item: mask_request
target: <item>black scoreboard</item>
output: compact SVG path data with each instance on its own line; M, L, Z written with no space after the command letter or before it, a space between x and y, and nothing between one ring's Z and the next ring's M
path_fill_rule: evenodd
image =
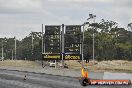
M80 54L81 44L82 34L81 29L81 25L68 25L67 27L66 25L65 36L65 53L73 53Z
M60 47L60 43L61 31L60 32L61 26L50 26L46 25L45 28L45 53L60 53L61 52L60 49L61 51Z
M83 26L79 25L66 25L65 27L65 31L66 32L62 33L62 28L63 28L62 26L54 25L47 25L45 26L44 43L45 47L45 51L42 55L42 58L45 60L62 60L62 56L63 58L63 60L81 60L82 56L81 53L82 37L81 27ZM63 37L64 36L64 47L61 45L63 45L62 42ZM62 47L64 50L63 54L62 52ZM61 34L65 34L63 35Z

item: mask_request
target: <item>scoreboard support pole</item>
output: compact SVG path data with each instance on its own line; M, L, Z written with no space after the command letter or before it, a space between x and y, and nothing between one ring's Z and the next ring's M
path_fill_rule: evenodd
M55 59L55 70L57 67L57 63Z
M62 24L62 54L61 52L62 56L62 68L64 68L64 40L65 42L64 37L64 24Z
M42 36L41 34L42 38L42 55L44 51L44 41L43 28L43 23L42 25ZM42 58L42 68L43 66L43 56Z
M84 24L83 26L83 33L82 46L82 67L84 67Z

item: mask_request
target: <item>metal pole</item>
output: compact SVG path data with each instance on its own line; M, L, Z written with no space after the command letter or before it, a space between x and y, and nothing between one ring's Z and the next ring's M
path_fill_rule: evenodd
M45 53L45 28L44 26L43 33L43 53Z
M2 62L4 60L3 53L3 39L2 42Z
M83 25L83 34L82 47L82 67L84 67L84 50L83 52L84 48L84 28L85 22Z
M34 48L33 43L33 31L31 35L32 35L32 59L33 57L33 46Z
M62 24L62 68L64 68L64 40L65 42L64 37L64 24Z
M57 67L57 63L55 59L55 70Z
M94 28L93 31L93 63L94 61L94 37L95 39L94 34Z
M12 61L13 59L13 48L12 50Z
M94 51L95 47L95 35L94 31L95 33L95 28L93 28L93 62L95 62L95 49ZM94 22L95 24L95 20L94 18Z
M16 59L16 36L15 38L15 61Z
M44 45L43 40L43 23L42 26L42 55L43 53L43 49ZM42 58L42 68L43 66L43 56Z
M43 39L43 23L42 26L42 54L43 52L43 46L44 48Z

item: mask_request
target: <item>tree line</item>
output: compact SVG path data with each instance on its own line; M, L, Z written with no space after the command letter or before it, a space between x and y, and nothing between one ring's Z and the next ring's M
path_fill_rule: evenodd
M5 37L5 38L0 38L0 41L2 41L3 40L3 53L4 53L4 59L40 60L42 55L41 54L43 54L41 53L41 32L31 32L29 35L22 39L22 40L16 40L16 58L15 58L15 37L14 38L7 38ZM2 49L0 49L0 57L2 55ZM2 42L0 42L0 45L2 45ZM0 48L2 48L2 46L0 46ZM12 57L14 57L12 58Z
M87 54L92 58L92 54L93 36L93 31L95 35L95 59L98 60L112 60L114 59L119 60L117 59L124 60L132 60L132 30L131 32L132 27L132 23L127 24L127 28L121 28L119 27L117 22L106 20L102 19L100 22L92 23L88 23L85 28L84 35L84 55L88 55ZM31 60L41 60L42 56L42 47L41 49L42 43L42 36L41 32L31 32L30 34L21 40L16 40L16 47L17 45L16 52L16 59ZM0 38L0 48L2 48L2 39L3 41L3 50L4 59L12 59L12 57L15 58L15 52L14 54L15 48L15 43L14 45L15 40L15 36L14 38L8 38L4 37L6 38ZM2 49L0 49L0 58L2 54ZM68 39L65 41L69 41Z
M132 60L132 30L131 32L132 27L132 23L130 23L127 25L127 29L123 28L121 28L119 27L117 22L106 20L102 19L101 22L95 23L89 23L86 31L85 32L85 37L84 41L85 45L84 51L86 55L88 53L91 57L92 55L92 43L93 45L92 37L93 31L95 34L95 59L100 60L112 60L114 59L125 60L123 59L128 60Z

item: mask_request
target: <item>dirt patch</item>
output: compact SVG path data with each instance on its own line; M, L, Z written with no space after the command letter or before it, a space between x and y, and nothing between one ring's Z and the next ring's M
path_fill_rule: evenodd
M32 61L28 61L20 60L7 60L3 61L0 61L0 67L8 66L9 68L9 66L14 67L23 67L26 68L24 67L33 68L41 67L41 65L36 62Z
M103 70L116 71L125 71L132 72L132 61L118 60L114 60L112 61L105 61L99 62L97 63L99 64L95 65L97 70Z
M84 63L85 67L86 68L91 71L101 72L104 71L102 72L107 71L112 71L116 72L114 71L121 72L132 72L132 61L118 60L114 60L110 61L103 61L99 62L95 61L96 62L91 61L88 63ZM77 61L66 61L67 65L68 63L69 68L74 69L80 69L82 65L80 65L82 64L77 62Z
M86 67L89 71L100 72L112 71L115 72L128 72L132 73L132 61L118 60L114 60L110 61L103 61L99 62L95 61L96 62L91 61L88 63L84 63L85 69ZM0 61L0 67L15 67L24 68L22 69L27 68L34 68L38 69L42 68L41 64L37 62L33 61L16 60L15 60L7 60L3 61ZM68 69L79 70L80 70L82 66L81 62L76 61L72 61L70 60L71 61L66 61L64 62L68 65Z

